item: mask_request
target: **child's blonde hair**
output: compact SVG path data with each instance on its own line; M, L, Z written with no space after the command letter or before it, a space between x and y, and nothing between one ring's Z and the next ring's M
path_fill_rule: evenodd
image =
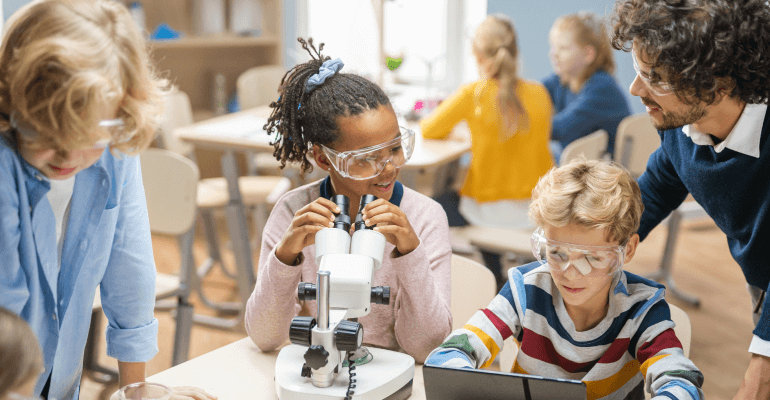
M15 314L0 306L0 398L4 398L8 392L17 388L35 378L43 372L43 363L41 351L35 334L26 322Z
M576 13L565 15L557 18L552 27L552 31L571 32L576 43L582 46L589 46L595 49L595 57L592 63L585 68L582 74L579 78L581 83L585 82L598 70L602 70L609 74L614 74L615 70L615 65L605 22L602 18L595 13L587 11L581 11Z
M143 35L123 4L112 0L39 0L26 5L9 19L0 50L0 111L6 115L0 117L0 129L6 131L10 129L9 115L13 112L16 117L36 130L39 137L35 139L59 148L70 149L95 140L93 133L107 106L109 111L117 110L116 117L125 121L124 138L133 135L130 140L119 142L123 138L112 137L118 143L110 148L131 154L141 151L150 144L163 109L162 95L167 88L167 81L158 77L151 66Z
M485 57L494 59L494 63L490 78L495 78L499 79L498 103L503 119L505 127L508 131L501 134L501 139L507 139L520 128L528 126L528 118L526 110L516 93L519 81L518 72L518 52L517 35L512 22L509 18L501 14L494 14L488 16L478 27L473 42L474 50Z
M636 181L626 169L619 164L609 161L587 160L580 158L562 166L552 169L540 179L532 194L532 201L529 208L529 217L536 225L543 226L562 227L572 223L591 229L607 229L607 241L623 244L638 230L642 213L644 208L639 187Z

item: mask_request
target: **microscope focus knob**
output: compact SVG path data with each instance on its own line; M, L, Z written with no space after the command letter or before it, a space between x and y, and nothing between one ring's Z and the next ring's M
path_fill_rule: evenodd
M376 304L380 304L389 305L390 295L390 286L378 286L371 289L371 302Z
M307 365L311 368L316 370L322 368L327 365L329 353L325 350L323 346L319 345L312 345L307 351L304 356Z
M311 343L312 328L316 325L316 320L311 317L294 317L291 322L289 337L292 344L308 347Z
M357 322L346 320L341 320L338 324L334 331L334 338L336 346L338 350L347 352L354 351L361 346L363 339L363 328L361 324Z
M298 300L301 301L315 300L317 293L316 285L312 283L301 282L298 286Z

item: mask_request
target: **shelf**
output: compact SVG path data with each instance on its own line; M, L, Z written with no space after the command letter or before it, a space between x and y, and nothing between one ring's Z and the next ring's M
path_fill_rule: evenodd
M216 35L201 37L183 37L179 39L161 40L150 40L149 43L154 50L169 49L194 49L217 48L227 48L267 46L272 46L280 44L279 38L274 35L264 35L256 37L240 36L229 34Z

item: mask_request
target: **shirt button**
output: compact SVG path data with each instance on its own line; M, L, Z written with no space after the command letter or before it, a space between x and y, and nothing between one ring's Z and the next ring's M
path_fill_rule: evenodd
M55 320L56 320L56 315L54 314L56 313L52 314L52 319Z
M64 303L64 301L62 298L59 302L59 303L62 307Z
M42 176L38 174L37 176L36 174L36 178L40 181L44 180L43 179Z
M106 179L103 179L101 182L102 186L106 186L107 182L106 183Z

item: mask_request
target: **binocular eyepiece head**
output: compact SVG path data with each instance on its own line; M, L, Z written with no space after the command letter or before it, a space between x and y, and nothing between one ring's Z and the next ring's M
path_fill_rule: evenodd
M363 219L362 213L365 207L370 203L376 199L375 195L367 194L362 196L360 201L359 212L356 216L355 223L355 231L366 229L372 230L374 226L367 227Z

